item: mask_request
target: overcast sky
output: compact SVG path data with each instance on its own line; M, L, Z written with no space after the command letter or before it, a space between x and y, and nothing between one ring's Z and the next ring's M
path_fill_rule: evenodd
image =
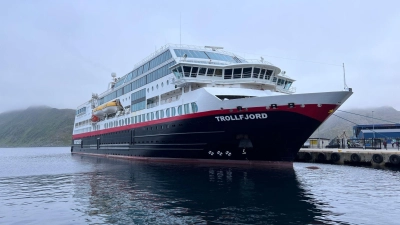
M166 43L180 43L180 14L181 16L181 44L223 46L225 50L231 51L249 59L257 59L261 57L286 71L288 75L297 80L294 85L299 93L343 90L343 62L345 66L348 87L353 87L354 95L344 104L342 109L385 106L392 106L400 111L400 81L398 69L400 62L400 1L351 1L347 0L289 1L170 1L79 1L1 0L0 5L0 112L26 108L32 105L46 105L52 107L73 109L91 98L91 93L103 93L111 79L111 71L121 76L132 70L135 64Z

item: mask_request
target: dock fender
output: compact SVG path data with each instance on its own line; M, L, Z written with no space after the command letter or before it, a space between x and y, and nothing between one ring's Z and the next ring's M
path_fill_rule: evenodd
M312 156L310 152L305 152L303 156L303 159L306 161L310 161L312 158Z
M383 162L383 156L380 154L373 154L372 158L373 162L378 163L378 164Z
M390 156L389 159L390 163L394 165L398 165L400 162L400 156L398 155L394 155L394 154Z
M359 155L357 153L353 153L353 155L352 153L350 157L351 161L351 162L355 162L356 164L356 162L360 162L360 160L361 160Z
M336 162L340 160L340 154L336 153L332 153L330 157L330 158L332 162Z
M317 158L318 161L325 161L326 160L326 156L325 153L320 152L322 153L318 153Z

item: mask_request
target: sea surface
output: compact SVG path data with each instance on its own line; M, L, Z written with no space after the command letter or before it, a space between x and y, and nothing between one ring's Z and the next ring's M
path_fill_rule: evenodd
M0 148L0 224L75 224L269 224L400 224L400 171L335 165L294 163L293 167L272 168L261 167L176 164L133 161L76 155L71 155L69 148ZM316 166L320 169L310 169L309 166Z

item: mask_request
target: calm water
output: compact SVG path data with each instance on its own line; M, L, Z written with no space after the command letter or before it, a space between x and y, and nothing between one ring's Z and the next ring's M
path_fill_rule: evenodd
M400 224L400 172L393 170L379 170L367 168L329 165L316 165L321 169L307 169L311 164L295 163L293 168L272 169L249 167L182 165L162 163L150 163L71 155L68 148L16 148L14 149L0 149L0 224L231 224Z

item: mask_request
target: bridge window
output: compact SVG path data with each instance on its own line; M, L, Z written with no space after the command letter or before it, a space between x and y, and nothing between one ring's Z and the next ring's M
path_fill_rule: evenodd
M265 77L266 80L269 80L273 72L273 70L267 70Z
M289 89L291 87L292 83L291 81L286 81L286 83L284 89Z
M225 79L232 79L232 75L233 69L225 69L224 78Z
M198 67L192 67L191 73L191 77L197 77Z
M198 72L199 77L200 76L204 76L206 74L207 68L200 68Z
M249 68L243 68L243 73L242 78L250 78L251 76L252 68L251 67Z
M286 82L285 81L284 79L278 79L277 85L282 85Z
M254 78L258 78L259 74L261 69L259 68L254 68L252 76Z
M207 75L208 76L213 76L214 72L215 69L211 68L208 68Z
M266 69L261 69L261 70L260 74L259 79L264 79L264 75L266 71Z
M183 70L184 74L185 77L189 77L190 75L191 67L187 66L183 66Z
M222 77L222 69L215 69L215 75L213 76L218 77Z
M235 68L233 71L233 78L236 79L240 79L241 78L242 68Z

